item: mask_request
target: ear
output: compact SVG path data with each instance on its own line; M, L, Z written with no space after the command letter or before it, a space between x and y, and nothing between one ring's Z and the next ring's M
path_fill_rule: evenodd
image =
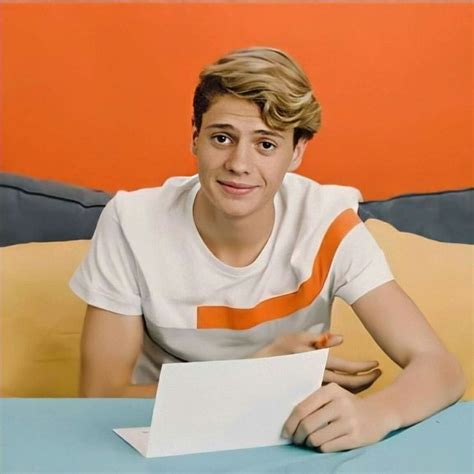
M192 136L191 151L195 156L196 154L197 141L199 134L199 133L196 127L193 125L192 132Z
M288 171L293 171L297 169L300 165L302 161L303 156L306 149L307 143L308 145L308 140L300 139L297 143L294 149L292 158L288 168Z

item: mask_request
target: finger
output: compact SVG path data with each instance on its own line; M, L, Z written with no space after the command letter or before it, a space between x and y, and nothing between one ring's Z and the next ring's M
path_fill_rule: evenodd
M351 436L346 434L338 438L329 441L320 445L320 450L325 453L346 450L358 447L363 445L355 443Z
M336 420L337 414L330 403L305 417L299 424L292 438L295 444L304 444L307 438L314 432L324 428L332 421Z
M313 346L317 349L333 347L342 344L343 340L343 335L334 334L327 332L318 336L313 342Z
M329 383L333 382L343 386L346 385L353 388L373 382L378 378L379 378L382 373L381 369L376 369L367 373L359 374L343 374L338 372L334 372L330 370L325 370L323 380L324 382Z
M288 438L292 438L296 431L300 422L306 417L328 403L344 390L336 384L328 384L320 388L295 406L289 416L284 425L282 432L282 436Z
M340 413L336 411L336 407L335 404L331 402L307 416L301 421L293 436L293 442L296 444L304 444L309 436L310 436L314 433L327 427L329 423L336 421Z
M341 420L337 420L330 423L318 430L310 434L307 438L305 442L306 446L311 447L318 447L324 444L341 437L349 433L349 429L347 425L348 424Z
M356 374L360 372L365 372L373 369L379 365L378 361L359 361L347 360L330 355L327 361L326 368L334 371L335 370L352 374Z
M314 350L315 349L309 346L301 345L296 347L292 350L294 354L300 353L303 352L310 352Z
M334 346L342 343L343 339L341 335L332 334L328 332L320 334L316 334L308 331L304 332L293 333L294 340L299 344L307 346L311 350Z
M332 382L337 384L348 390L354 392L354 390L362 390L370 386L379 378L382 372L381 372L380 368L365 374L350 375L337 373L327 370L325 370L323 378L323 382L328 383Z
M350 390L353 394L357 394L369 388L373 385L374 382L372 382L366 385L362 385L358 387L351 390Z

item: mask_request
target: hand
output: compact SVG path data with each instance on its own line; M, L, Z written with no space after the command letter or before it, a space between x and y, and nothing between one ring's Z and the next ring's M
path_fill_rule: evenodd
M329 333L316 334L309 332L294 332L278 336L270 345L266 346L249 357L251 358L268 357L300 353L322 348L327 348L339 345L343 340L342 336Z
M327 384L333 382L354 393L358 393L368 388L379 378L382 373L380 369L375 369L378 365L378 361L352 361L338 358L329 354L323 379L323 384Z
M329 355L328 358L323 378L323 384L334 382L349 390L354 393L358 393L370 387L381 374L381 369L372 370L378 366L378 361L361 361L359 362L346 360ZM328 332L317 335L310 332L295 332L282 335L276 338L273 343L267 346L250 356L251 358L266 357L299 353L326 347L327 348L339 345L344 341L341 335L332 334Z
M372 405L369 398L361 399L333 382L320 388L296 406L291 413L284 426L282 436L291 440L296 444L306 445L310 447L319 447L322 452L331 452L350 449L373 443L383 438L390 430L388 423L383 414Z

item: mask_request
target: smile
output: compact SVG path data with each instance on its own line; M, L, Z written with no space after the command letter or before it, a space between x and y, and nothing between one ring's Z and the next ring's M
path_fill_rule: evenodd
M251 186L242 184L232 183L232 186L230 183L217 181L219 184L224 191L229 194L234 195L244 195L248 194L253 191L257 187L255 186Z

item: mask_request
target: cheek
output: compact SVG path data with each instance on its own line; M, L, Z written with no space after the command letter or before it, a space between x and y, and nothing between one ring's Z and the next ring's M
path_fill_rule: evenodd
M198 160L198 164L202 169L212 170L221 168L226 159L225 154L223 153L216 152L216 150L210 147L201 147L197 156Z
M199 160L198 163L198 167L203 170L210 172L216 170L220 168L219 164L212 160Z
M200 153L197 157L197 166L200 174L210 174L216 171L220 168L220 163L214 157L214 159L208 155L204 153Z
M286 159L286 157L279 157L279 159L275 158L274 160L270 159L267 161L262 162L260 168L262 172L267 176L269 180L273 181L277 181L283 178L287 171L291 160Z

